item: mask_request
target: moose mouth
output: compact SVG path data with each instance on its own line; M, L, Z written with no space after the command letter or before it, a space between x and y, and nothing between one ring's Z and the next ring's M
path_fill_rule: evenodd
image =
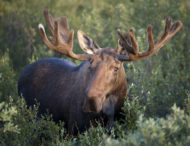
M104 97L99 98L101 97L95 97L93 98L87 98L86 101L83 106L83 111L86 112L96 113L100 113L102 109L103 101Z

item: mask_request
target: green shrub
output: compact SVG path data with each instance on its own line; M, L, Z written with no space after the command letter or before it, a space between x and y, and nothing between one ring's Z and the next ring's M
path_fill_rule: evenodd
M140 114L144 113L145 109L141 103L141 101L139 97L134 97L130 100L128 97L126 100L123 107L122 106L122 111L121 115L122 114L124 118L118 119L120 120L122 124L122 128L132 130L136 129L136 122Z
M97 145L102 142L103 138L102 136L106 133L106 129L99 125L96 127L92 127L82 134L78 136L77 144L82 145L80 146L85 145Z
M11 103L13 102L8 103L8 104L4 102L1 102L0 105L0 135L2 135L4 133L11 132L16 133L20 133L20 128L19 130L18 126L13 123L13 119L17 114L18 112L16 106Z
M156 119L151 118L147 119L143 115L139 116L139 118L137 122L137 128L135 131L127 132L129 133L125 135L125 137L118 140L117 139L113 139L109 137L105 138L103 145L116 145L114 144L121 145L184 145L189 145L190 143L190 115L184 113L184 111L179 108L175 105L172 108L172 114L167 116L164 120L164 118L154 118Z
M16 95L17 91L16 82L16 76L14 71L10 65L10 62L8 54L6 54L0 58L0 95L1 99L0 97L0 102L5 101L7 101L9 96L13 96L12 97Z
M60 123L57 124L53 121L51 116L47 115L45 115L39 118L37 115L38 107L39 106L34 106L34 108L27 108L24 99L17 99L16 104L13 106L9 105L11 104L1 103L0 105L4 105L4 109L2 111L1 109L0 117L2 122L0 124L3 129L0 134L0 144L3 145L53 145L62 140L65 133L64 127L63 129L64 124L60 122Z
M184 101L185 107L186 112L189 114L190 114L190 91L187 91L187 97Z

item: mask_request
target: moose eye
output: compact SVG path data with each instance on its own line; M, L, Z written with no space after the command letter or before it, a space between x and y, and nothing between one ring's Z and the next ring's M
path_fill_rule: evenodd
M114 67L114 71L117 72L119 68L118 67Z

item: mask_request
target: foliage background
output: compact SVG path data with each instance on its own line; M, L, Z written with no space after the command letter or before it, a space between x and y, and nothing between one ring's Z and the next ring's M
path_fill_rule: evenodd
M189 129L190 125L189 121L190 103L190 48L190 39L189 35L190 29L190 0L123 0L95 0L40 0L0 0L0 144L3 145L49 145L54 144L58 145L71 144L88 145L105 144L110 145L118 144L145 145L149 144L153 145L162 144L170 145L177 144L188 145L190 140ZM171 16L175 20L181 20L183 24L183 28L178 32L174 38L155 55L149 59L147 59L137 62L125 63L126 75L128 83L129 93L129 98L125 103L123 109L124 119L116 122L116 126L110 132L101 126L93 127L83 134L76 137L69 137L66 133L63 127L63 123L55 124L49 115L44 116L41 120L36 120L37 109L27 109L24 100L19 98L17 94L17 81L20 73L24 66L39 59L47 57L55 57L66 58L78 64L81 62L66 57L51 51L42 43L37 27L39 23L45 24L43 16L43 10L47 7L54 17L67 16L69 20L70 27L76 31L80 29L88 34L102 47L111 47L116 48L118 38L116 31L119 27L123 32L127 32L130 28L134 29L141 50L145 50L147 46L146 31L147 24L152 24L154 37L160 36L165 24L164 20L167 16ZM81 51L75 36L74 45L74 51L79 54Z

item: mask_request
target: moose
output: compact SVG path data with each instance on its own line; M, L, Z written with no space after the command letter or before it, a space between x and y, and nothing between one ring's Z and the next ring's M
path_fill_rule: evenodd
M181 21L177 21L171 26L171 19L169 16L166 20L165 29L162 35L158 41L154 42L151 25L149 25L147 29L148 43L148 48L146 51L140 52L136 40L133 29L131 29L124 35L118 28L117 32L119 37L117 45L117 49L111 48L100 48L87 34L80 30L78 30L77 35L80 47L86 53L82 54L77 54L72 51L73 47L74 31L69 29L67 17L53 18L46 8L44 12L46 23L52 35L53 36L47 37L43 24L39 24L39 30L42 40L46 46L52 50L77 60L83 61L80 65L76 65L72 62L65 59L55 58L46 58L27 65L23 70L18 81L18 91L25 99L28 106L34 105L37 101L39 104L39 113L42 114L48 111L53 117L55 121L63 120L69 133L82 132L90 127L92 122L101 118L106 126L111 127L114 125L114 118L118 115L125 100L127 92L127 84L125 70L123 64L129 61L136 61L150 57L157 52L181 29L182 25Z

